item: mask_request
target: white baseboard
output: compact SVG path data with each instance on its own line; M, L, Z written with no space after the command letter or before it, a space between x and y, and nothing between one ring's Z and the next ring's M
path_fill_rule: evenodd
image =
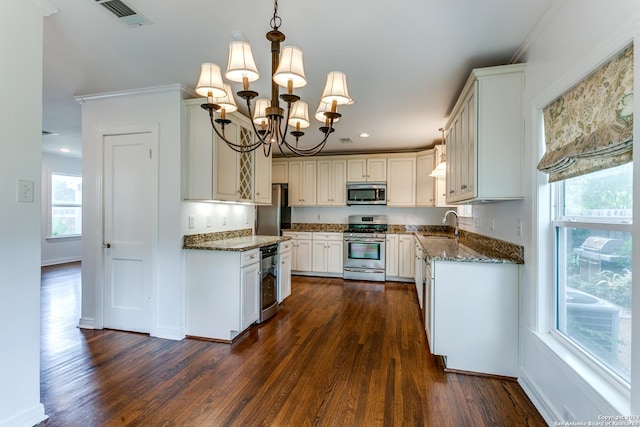
M78 327L82 329L97 329L96 327L96 323L94 318L89 318L81 317L78 324Z
M69 257L67 258L62 258L47 260L41 260L41 267L68 263L81 261L81 257Z
M165 328L159 327L154 335L155 337L165 339L178 341L183 340L186 336L184 331L178 328Z
M42 423L48 419L44 411L44 406L40 403L31 408L4 420L0 420L0 427L32 427Z
M535 386L526 374L520 370L520 375L517 381L526 394L548 425L553 425L555 421L561 419L556 415L555 415L551 407L547 404L547 400L538 391L539 389Z

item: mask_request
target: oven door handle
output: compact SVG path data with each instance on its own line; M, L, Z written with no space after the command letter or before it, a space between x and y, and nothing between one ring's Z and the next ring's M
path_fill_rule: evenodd
M384 271L384 269L374 269L358 268L354 268L344 267L344 271L356 272L363 273L379 273L380 271Z
M344 241L347 242L353 242L380 243L384 243L385 239L365 238L345 238Z

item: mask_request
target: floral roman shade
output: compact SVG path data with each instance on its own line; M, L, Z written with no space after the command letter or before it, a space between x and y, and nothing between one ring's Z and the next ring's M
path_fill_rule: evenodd
M573 88L544 108L544 119L546 151L538 166L539 170L549 174L549 183L624 164L632 160L633 118L633 47L632 45L590 75Z

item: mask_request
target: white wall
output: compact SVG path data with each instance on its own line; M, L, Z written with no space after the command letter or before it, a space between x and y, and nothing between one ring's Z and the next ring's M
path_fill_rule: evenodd
M138 124L159 123L159 190L157 268L158 283L154 284L155 291L153 304L156 311L157 323L151 326L151 335L173 339L184 338L184 286L182 261L181 200L181 151L183 110L182 101L182 88L178 85L164 87L107 96L87 97L82 106L83 160L83 225L82 312L80 322L81 327L102 327L101 298L97 291L102 280L101 261L102 247L100 202L96 197L100 190L101 154L101 141L97 141L98 128Z
M40 400L40 196L42 104L42 44L44 7L50 3L42 2L42 7L38 7L35 1L9 0L4 2L0 16L0 54L2 58L0 69L0 128L2 132L2 154L0 158L0 237L3 243L0 247L0 340L2 347L0 354L0 426L31 426L45 420L44 408ZM33 200L29 202L16 202L16 180L26 180L33 184Z
M41 199L42 208L41 213L41 265L45 266L70 262L81 260L82 242L81 237L57 238L53 239L49 238L48 229L50 198L50 177L53 172L59 173L82 174L82 160L78 158L48 154L43 154L42 158Z
M521 384L550 424L560 420L598 421L598 415L640 413L640 394L636 391L632 398L632 410L623 390L610 383L598 381L592 370L586 369L579 359L566 352L549 333L553 320L545 308L550 306L553 277L551 230L548 225L550 202L546 177L536 172L536 166L543 153L539 129L539 116L534 104L551 94L559 95L580 79L579 73L589 73L584 64L597 52L607 52L611 55L631 41L638 26L640 11L637 0L618 0L607 2L596 0L565 0L552 3L549 15L542 20L524 49L525 55L521 60L527 62L525 100L525 200L473 206L475 222L479 224L475 232L524 245L525 261L521 286L520 329ZM635 354L631 365L640 366L640 320L637 315L633 321ZM634 200L640 199L640 186L637 174ZM523 235L519 237L517 230L517 219L523 220ZM638 292L634 292L635 313L639 313ZM634 380L637 385L640 377L636 369ZM490 222L495 219L495 231L491 231ZM634 235L638 230L638 221L634 222ZM638 279L634 279L634 289L638 289ZM474 226L462 227L474 232ZM636 79L639 74L636 59ZM584 380L590 375L591 381Z
M334 207L298 207L292 208L292 222L297 223L315 223L348 224L348 215L388 215L388 224L429 225L441 225L441 221L446 208L389 208L385 206L366 205L364 206Z

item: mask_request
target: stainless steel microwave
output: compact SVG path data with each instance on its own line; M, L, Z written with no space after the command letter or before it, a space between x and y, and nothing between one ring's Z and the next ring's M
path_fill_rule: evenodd
M366 182L368 183L359 182L357 183L347 183L346 189L347 197L347 205L386 205L386 182Z

